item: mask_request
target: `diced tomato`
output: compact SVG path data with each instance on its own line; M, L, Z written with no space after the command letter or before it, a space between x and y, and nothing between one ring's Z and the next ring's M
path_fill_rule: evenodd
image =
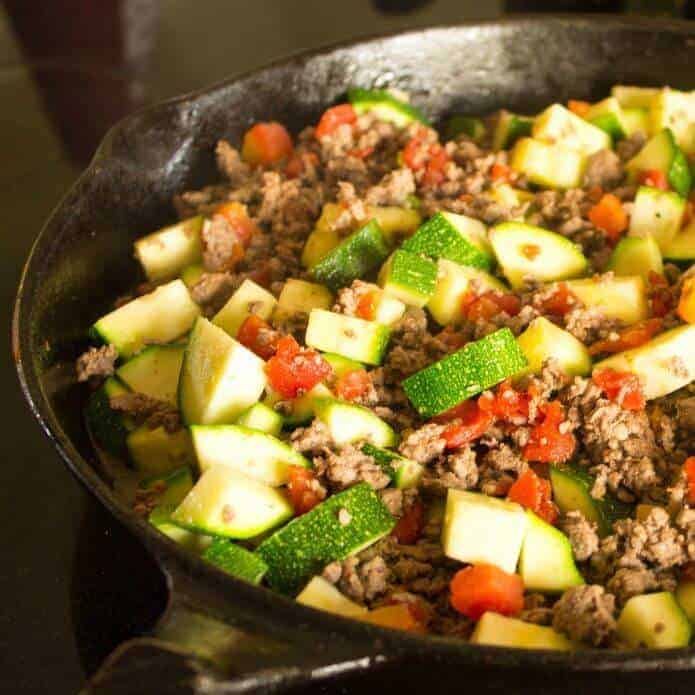
M422 180L423 185L433 187L441 183L445 178L445 170L449 161L449 157L446 151L441 145L433 144L429 150L430 157L426 165L425 173Z
M287 490L296 515L301 515L309 511L322 501L323 496L319 492L320 488L316 483L316 475L309 469L295 465L288 466L288 481Z
M506 165L499 163L494 163L490 170L490 178L494 181L498 181L509 182L511 173L511 169Z
M224 217L226 221L231 227L239 240L244 247L248 247L252 236L259 231L257 224L248 216L248 212L246 206L237 202L228 202L220 204L215 210L213 214L218 214Z
M684 471L688 485L688 500L690 504L695 504L695 456L690 456L684 463Z
M415 544L421 536L425 525L425 509L423 504L418 500L405 510L403 515L398 521L392 532L392 534L400 544L409 545Z
M269 165L290 157L293 152L293 145L290 135L284 126L276 122L268 122L255 124L244 136L242 148L242 156L245 161L254 165Z
M449 157L445 149L438 142L426 146L424 133L419 133L410 139L401 153L402 160L405 165L414 171L425 169L422 179L423 186L435 186L444 180L446 166L449 161Z
M373 320L376 314L376 309L380 294L379 290L374 290L362 294L358 301L358 302L355 312L358 317L367 320Z
M528 468L511 487L508 493L509 499L534 512L548 523L553 524L557 521L559 513L557 507L552 501L552 492L550 482L536 474L532 469Z
M296 152L292 155L285 167L285 175L290 178L296 178L303 174L308 163L315 168L319 163L319 157L313 152L305 152L300 153Z
M515 574L510 574L493 565L479 564L464 568L456 573L450 584L451 598L451 604L455 610L476 621L487 611L491 611L507 616L518 615L523 608L524 603L523 598L524 587L521 577Z
M683 281L677 309L678 316L687 323L695 324L695 277L688 277Z
M644 409L646 402L638 377L630 372L621 372L608 367L592 374L592 379L596 385L602 389L609 400L619 403L625 410L640 410Z
M266 369L270 385L284 398L292 399L312 388L332 373L332 368L321 356L318 352L311 349L301 348L294 338L286 335L277 342L275 355L267 362Z
M335 391L338 396L344 400L353 401L368 393L372 385L371 377L365 369L358 369L347 372L338 378L335 385Z
M528 393L518 391L513 388L509 380L505 380L496 389L494 393L487 393L480 396L478 400L478 406L483 410L491 413L496 417L510 422L518 418L528 418L529 412L529 403L530 397Z
M544 298L540 302L540 308L544 314L548 314L560 317L566 315L569 311L573 309L577 302L577 298L570 290L566 283L562 282L556 285L552 294Z
M618 333L618 337L616 340L606 339L596 342L590 346L589 350L590 354L594 355L602 353L615 353L639 346L649 341L655 335L660 332L663 326L663 321L659 318L652 318L637 323L627 327Z
M321 117L315 131L315 136L319 139L334 132L340 126L344 124L354 124L357 120L357 114L351 104L346 103L337 105L326 110Z
M561 431L561 426L565 418L564 407L557 401L552 401L540 406L543 419L531 429L529 440L522 450L522 454L525 459L531 461L550 463L561 463L570 459L576 449L576 439L570 431Z
M264 360L268 360L275 354L277 342L281 339L281 334L273 329L268 323L256 315L251 314L244 321L239 328L236 338L239 342Z
M519 298L515 295L492 290L478 295L471 293L467 293L462 300L462 312L465 318L472 321L480 319L489 319L504 311L511 316L515 316L519 313L521 306Z
M592 105L588 102L579 100L569 100L567 106L568 109L573 113L583 118L588 112Z
M591 222L598 228L604 231L607 237L612 241L616 241L628 227L628 217L619 198L612 194L604 194L597 204L592 207L589 211L588 216Z
M354 157L358 159L365 159L373 153L375 148L371 146L360 148L356 148L347 152L348 156Z
M640 172L637 177L638 183L665 191L669 190L670 187L666 175L662 171L655 169L645 170Z
M465 446L481 436L494 424L494 415L481 409L476 401L465 401L456 408L456 419L443 431L442 436L446 442L447 449L456 449Z
M417 134L407 142L401 154L403 164L415 172L425 167L428 153L428 149L424 145L424 135Z

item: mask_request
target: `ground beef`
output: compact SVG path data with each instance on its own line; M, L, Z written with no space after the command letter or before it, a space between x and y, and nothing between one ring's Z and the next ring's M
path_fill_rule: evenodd
M478 482L479 474L475 452L469 447L465 447L451 454L439 457L424 474L422 482L423 487L435 493L443 494L450 488L463 490L474 489Z
M584 174L583 185L588 188L597 186L605 190L610 190L620 184L624 176L624 171L622 162L620 158L613 150L603 149L591 155L588 159Z
M519 617L523 621L541 625L548 626L552 624L553 614L552 608L547 605L548 601L544 595L536 593L528 594L524 597L524 607Z
M397 488L390 487L379 491L380 499L394 517L401 517L406 510L411 506L418 497L418 492L417 488L408 488L404 490Z
M217 164L220 171L229 181L230 185L237 187L243 184L251 175L251 167L242 160L238 151L225 140L219 140L215 150Z
M689 433L695 433L695 397L688 397L677 402L677 418L678 426Z
M618 142L616 146L616 152L620 159L625 162L634 157L642 148L646 142L647 138L646 134L641 131L636 131L626 138Z
M286 335L292 335L300 344L303 342L308 323L309 313L300 311L291 314L277 315L273 315L271 322L278 333Z
M233 269L243 254L243 248L239 239L226 218L221 215L214 215L203 227L200 234L202 246L203 265L206 271L215 273L229 271Z
M482 467L485 471L508 472L513 473L517 475L523 472L528 466L527 462L510 446L505 443L501 443L500 445L487 451L483 456L481 461Z
M175 432L181 428L180 414L174 406L168 403L137 392L130 392L111 397L109 403L112 409L126 414L139 425L146 425L150 430L161 426L169 433Z
M597 585L583 585L568 589L553 607L553 619L552 624L554 629L567 635L571 640L588 644L596 647L607 644L613 636L616 629L615 612L615 599L613 595L605 592L604 587Z
M349 444L342 447L336 452L330 451L325 452L321 461L314 459L315 467L322 472L331 490L342 490L359 482L364 481L377 490L384 488L390 483L390 478L375 461L374 458L362 452L358 445Z
M115 347L111 345L106 345L99 347L91 347L77 359L76 364L77 380L80 382L103 379L113 375L115 372L115 363L118 358L118 353Z
M406 202L407 197L415 193L415 183L411 169L404 167L386 174L378 184L369 188L365 196L366 204L378 206L403 206Z
M587 345L606 338L619 327L619 323L614 319L606 317L604 314L595 308L578 307L569 311L564 317L564 328L583 343Z
M194 301L205 309L206 314L214 314L224 305L238 287L240 283L240 277L229 273L203 273L197 282L190 289L191 295Z
M362 562L359 556L351 556L342 562L335 562L328 565L323 574L324 578L337 585L341 592L350 598L361 603L369 602L386 592L390 571L383 558L378 555L368 560Z
M589 522L580 511L571 511L562 517L560 524L560 528L569 538L576 561L582 562L588 560L592 554L598 550L599 546L599 539L596 528L596 522Z
M290 438L291 444L295 450L303 454L316 455L323 454L333 446L333 440L329 429L323 422L316 418L312 422L308 427L298 428L293 431Z
M631 597L661 589L661 584L656 574L653 570L644 568L620 568L607 583L606 587L609 592L613 593L616 597L618 605L624 605Z
M374 291L374 284L355 279L350 286L340 289L336 297L336 301L331 310L337 313L342 313L348 316L357 316L357 312L360 300L367 294Z
M441 455L444 451L446 447L446 441L441 437L446 427L436 423L429 423L405 436L400 445L399 450L402 455L419 463L426 464L432 461Z

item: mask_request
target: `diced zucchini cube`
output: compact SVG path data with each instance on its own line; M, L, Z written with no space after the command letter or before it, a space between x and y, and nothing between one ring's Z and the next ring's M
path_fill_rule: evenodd
M629 646L635 648L644 647L662 649L689 646L692 631L690 622L671 592L663 592L634 596L627 601L618 620L617 627L618 636Z
M316 416L329 428L333 441L339 446L359 441L366 440L379 447L392 447L398 444L399 438L395 431L368 408L332 398L317 399L315 408Z
M587 122L560 104L553 104L536 117L532 130L533 138L553 144L558 144L586 155L590 155L600 150L610 148L612 143L609 135L601 129Z
M492 612L486 612L479 620L471 637L470 642L474 644L530 649L548 649L566 651L573 649L572 643L563 635L557 632L553 628L539 625L508 617Z
M184 429L169 434L162 426L151 430L146 424L128 434L126 441L130 457L134 467L137 471L147 476L164 475L182 467L192 465L193 459L189 433Z
M649 309L647 301L646 286L643 278L637 275L621 277L616 277L609 275L604 275L599 277L574 280L565 282L570 291L587 307L596 309L606 317L616 319L628 324L634 323L645 319L648 315Z
M243 282L217 314L212 319L213 324L220 327L231 336L235 337L241 325L249 315L253 314L264 320L269 320L277 304L275 297L265 289L247 278Z
M301 313L309 313L313 308L330 309L333 302L333 295L327 288L321 285L293 278L286 281L280 294L275 312L276 318L281 319Z
M434 292L437 276L437 267L434 262L420 255L403 250L396 250L383 266L379 276L379 282L385 293L402 301L407 305L421 307L426 304Z
M320 576L314 576L296 598L298 603L314 608L346 617L358 617L366 614L367 608L352 601L345 596L334 586Z
M145 394L153 398L176 405L178 382L185 349L185 345L164 345L160 346L151 346L146 348L119 368L116 373L119 379L129 387L132 391Z
M630 221L629 236L645 238L650 236L655 239L660 248L666 248L678 233L680 231L685 210L686 201L677 194L669 191L664 191L642 185L638 190L634 203Z
M562 189L569 189L581 186L587 157L581 152L569 148L560 144L552 144L529 138L522 138L517 142L512 151L510 161L511 168L516 171L525 175L529 181L540 186Z

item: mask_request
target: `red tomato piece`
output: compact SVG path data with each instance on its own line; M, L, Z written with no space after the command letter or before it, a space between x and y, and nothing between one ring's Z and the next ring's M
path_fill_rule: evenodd
M567 106L568 109L575 114L581 117L584 117L590 109L592 105L588 102L579 100L569 100Z
M478 400L478 404L481 409L492 413L495 417L503 419L507 421L512 421L518 418L528 418L529 412L529 403L530 397L528 393L520 392L513 388L509 380L505 380L496 389L495 394L482 394Z
M260 357L265 360L269 359L276 353L276 346L281 337L280 333L274 330L266 321L251 313L244 321L239 328L236 338L236 340Z
M347 372L338 378L335 385L335 391L338 396L345 400L353 401L368 393L372 385L371 377L365 369L358 369Z
M316 475L310 470L301 466L292 465L288 467L288 481L287 490L296 515L301 515L309 511L322 501L323 495L318 491L321 489L316 483Z
M655 169L650 170L645 170L640 172L637 177L638 182L642 185L653 187L664 191L668 191L670 187L666 176L662 171Z
M523 598L524 587L521 577L515 574L510 574L495 566L484 564L478 564L463 569L457 572L450 584L451 595L450 600L454 609L472 619L477 621L485 612L490 611L507 616L517 615L522 611L524 603Z
M595 355L601 353L615 353L639 346L649 341L655 335L660 332L663 326L663 321L659 318L652 318L637 323L624 329L618 333L618 340L613 340L605 339L592 344L589 349L590 354Z
M628 227L628 217L622 206L622 203L618 197L612 194L604 194L597 204L592 207L589 211L588 216L591 222L598 228L604 231L607 237L612 241L616 241Z
M544 314L550 314L554 316L563 316L569 312L576 304L577 300L576 296L572 293L566 283L562 282L555 287L554 292L542 300L540 308Z
M442 435L446 442L447 449L456 449L466 445L483 435L494 424L494 415L481 409L476 401L465 401L454 409L457 417L444 431Z
M624 408L628 410L642 410L646 404L646 400L642 391L638 377L631 373L618 371L611 368L606 368L592 374L592 379L596 385L600 387L604 392L609 400L617 402Z
M509 489L508 499L534 512L548 523L553 524L557 521L559 514L557 507L552 501L552 492L550 483L536 474L532 469L528 468Z
M315 136L319 139L334 132L340 126L344 124L354 124L357 119L357 114L351 104L346 103L337 105L326 110L321 117L315 131Z
M393 529L392 534L400 544L409 545L415 544L421 536L425 525L425 509L423 504L418 499L406 510Z
M228 202L220 204L215 210L213 214L218 214L224 217L226 221L231 227L239 240L244 247L248 247L252 236L260 230L255 222L249 217L246 206L237 202Z
M561 431L560 427L565 418L564 407L557 401L552 401L539 406L543 417L542 421L534 426L531 430L529 440L522 450L522 454L525 460L548 463L561 463L567 461L574 453L576 446L576 439L570 431Z
M355 313L359 317L366 320L373 320L376 314L377 303L379 298L379 291L376 290L370 291L363 294L358 301Z
M365 159L373 153L375 148L370 146L366 147L353 149L347 152L347 154L352 157L360 159Z
M427 158L428 150L424 146L424 137L421 135L416 135L408 141L401 154L402 160L405 165L412 170L416 171L425 167Z
M499 163L494 163L490 170L490 178L494 181L498 181L509 182L511 174L511 169L506 165Z
M242 156L245 161L254 165L270 165L290 157L293 152L293 145L290 135L284 126L276 122L268 122L255 124L244 136L242 148Z
M277 342L275 355L267 362L266 370L270 384L283 398L291 399L308 391L332 373L332 367L314 350L300 347L294 338L286 335Z
M466 293L463 298L462 303L462 311L464 316L469 320L474 321L480 319L489 319L502 312L505 312L511 316L515 316L519 313L521 306L519 298L512 294L491 290L478 295L470 293Z
M695 504L695 456L690 456L684 463L684 472L688 485L688 500L691 504Z
M422 181L423 185L432 187L441 183L445 178L445 169L449 161L449 157L445 149L439 144L432 144L429 149L429 159L427 162L424 175Z

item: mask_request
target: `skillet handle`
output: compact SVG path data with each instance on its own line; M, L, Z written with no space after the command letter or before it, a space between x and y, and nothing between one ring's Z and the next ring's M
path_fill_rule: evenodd
M234 695L248 693L281 693L360 670L381 659L358 653L365 649L343 644L325 646L326 641L295 633L287 635L246 631L211 615L188 597L174 592L167 609L150 636L129 640L115 649L85 686L81 695L140 695L144 693L165 693L169 695Z

